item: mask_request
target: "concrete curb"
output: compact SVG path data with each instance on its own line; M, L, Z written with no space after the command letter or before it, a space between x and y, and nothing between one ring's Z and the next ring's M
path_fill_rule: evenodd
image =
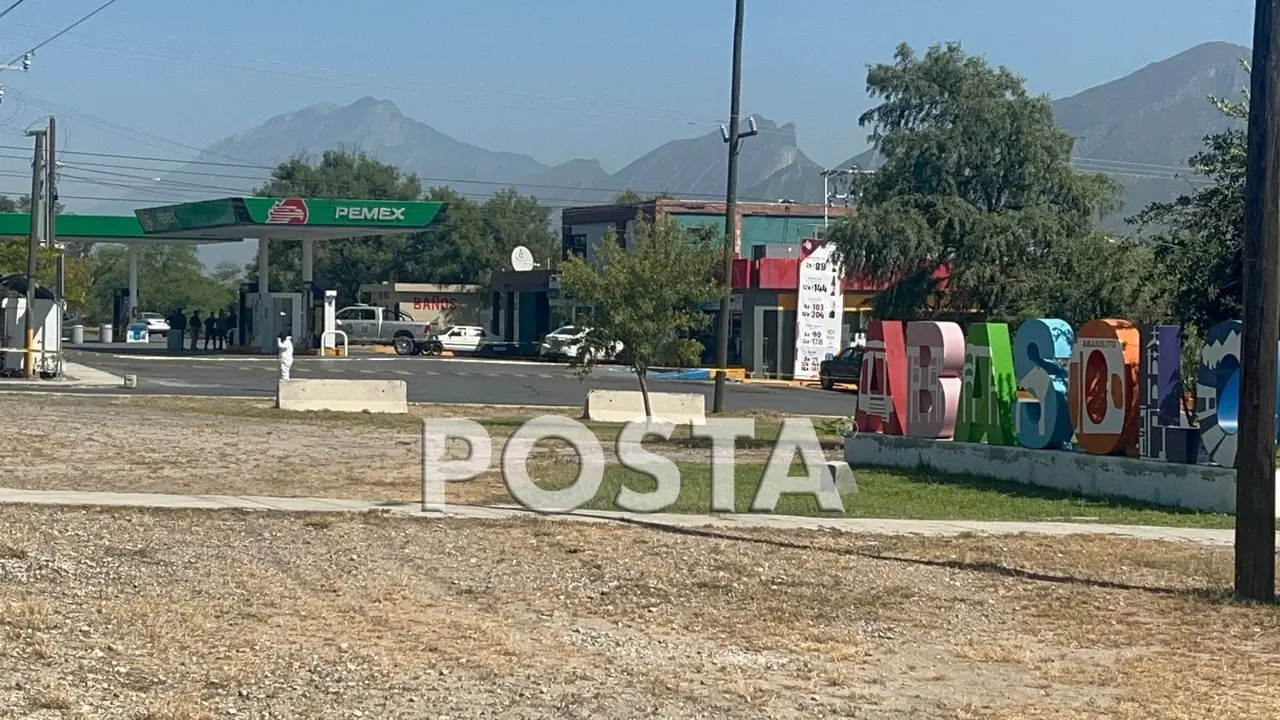
M76 507L112 507L190 510L235 510L288 513L389 512L408 517L446 519L497 520L540 518L568 522L617 523L660 529L718 528L725 529L763 529L805 531L835 531L861 534L948 537L967 534L990 535L1046 535L1051 536L1094 535L1228 547L1234 544L1234 530L1142 526L1077 524L1060 522L1032 522L831 518L753 514L696 515L622 513L614 511L577 511L565 514L544 514L509 505L482 506L444 505L423 512L420 503L363 501L323 498L52 491L0 488L0 504Z

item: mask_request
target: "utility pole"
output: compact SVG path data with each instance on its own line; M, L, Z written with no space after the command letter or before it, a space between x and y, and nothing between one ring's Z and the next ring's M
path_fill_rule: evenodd
M45 185L47 199L45 203L46 217L45 225L46 245L57 250L55 286L56 301L59 305L59 312L65 311L65 251L58 246L56 238L56 221L58 196L56 187L57 173L56 148L56 119L51 116L48 124L46 175Z
M723 138L728 145L728 170L726 200L725 241L723 255L723 295L721 299L717 332L717 366L720 370L716 373L713 400L713 413L723 413L728 359L732 286L732 272L737 234L736 203L740 141L757 133L753 118L751 122L751 130L746 133L740 133L740 105L744 0L736 0L731 83L731 104L728 130L721 128Z
M41 187L44 169L44 150L45 130L28 131L26 135L35 137L32 182L32 189L30 199L30 233L29 237L25 316L25 357L24 370L27 378L35 378L35 298L37 263L41 223L43 214Z
M1236 502L1235 553L1235 593L1240 598L1266 602L1275 601L1275 497L1277 382L1277 348L1280 343L1280 141L1280 28L1276 24L1280 9L1280 0L1256 0L1250 107L1248 123L1243 282L1243 316Z

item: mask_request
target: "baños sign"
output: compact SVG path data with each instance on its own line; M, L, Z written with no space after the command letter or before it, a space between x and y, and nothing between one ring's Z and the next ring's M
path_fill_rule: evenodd
M1073 445L1093 455L1121 455L1188 464L1204 461L1235 468L1241 321L1222 321L1209 332L1197 367L1195 428L1187 422L1182 411L1181 339L1177 325L1137 326L1123 319L1089 320L1076 331L1060 319L1038 319L1024 322L1012 337L1006 323L971 324L967 336L956 322L872 321L868 329L854 420L859 431L1049 450L1066 450Z

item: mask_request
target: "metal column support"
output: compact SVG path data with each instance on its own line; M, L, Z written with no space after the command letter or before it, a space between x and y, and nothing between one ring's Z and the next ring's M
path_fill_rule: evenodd
M306 347L313 345L313 293L314 239L306 238L301 241L301 291L302 295L300 312L301 324L296 335L296 341L306 343Z
M255 311L255 325L258 344L263 353L271 354L276 352L275 339L272 335L272 331L275 326L270 299L269 274L269 240L261 237L257 242L257 257L258 265L257 290L258 300Z
M127 249L128 265L128 303L127 322L133 322L139 318L139 286L138 271L139 263L138 248L136 244L129 244Z

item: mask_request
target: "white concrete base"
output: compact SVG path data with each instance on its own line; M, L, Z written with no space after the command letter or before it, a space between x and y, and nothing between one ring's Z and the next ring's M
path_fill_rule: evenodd
M845 439L845 460L853 466L908 468L924 467L937 471L964 474L1053 488L1095 497L1113 496L1200 511L1233 514L1235 510L1235 470L1216 466L1190 465L1121 457L1095 456L1080 452L1049 451L873 434L868 433ZM1280 502L1278 498L1276 516L1280 518Z
M627 422L646 419L642 393L637 391L590 390L586 400L585 415L588 420L603 422ZM651 410L654 418L668 421L676 425L689 424L706 424L705 398L699 394L649 392Z
M854 472L848 462L840 461L838 462L827 462L824 466L822 472L822 486L824 490L834 487L837 492L842 495L855 494L859 491Z
M292 379L279 381L277 393L277 407L284 410L297 411L318 411L386 413L408 414L407 384L403 381L327 379Z

